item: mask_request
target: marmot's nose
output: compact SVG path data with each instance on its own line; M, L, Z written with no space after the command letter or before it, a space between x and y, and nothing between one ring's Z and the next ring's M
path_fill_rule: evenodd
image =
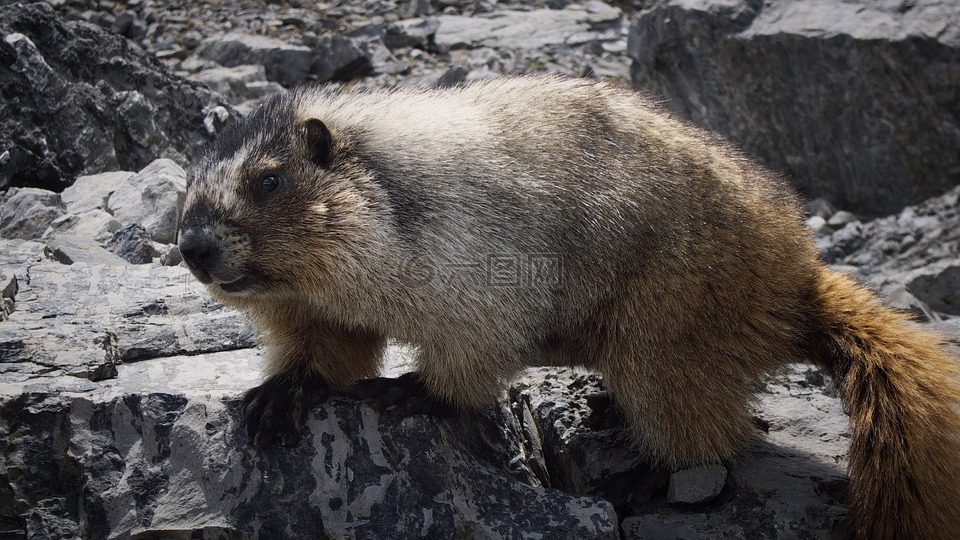
M219 250L216 239L212 231L205 228L200 230L189 228L180 232L178 243L179 250L188 266L195 269L202 270L208 275L219 257Z

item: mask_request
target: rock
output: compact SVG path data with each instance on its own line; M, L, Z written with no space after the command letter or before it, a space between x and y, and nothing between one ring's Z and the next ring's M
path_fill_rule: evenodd
M117 171L91 175L81 176L61 193L61 197L68 211L74 213L82 213L90 210L106 208L106 201L113 192L120 186L124 185L136 173L124 171Z
M462 65L456 65L447 70L437 81L435 85L438 88L442 88L453 87L464 83L471 71L470 67Z
M83 263L91 265L123 266L128 262L106 249L96 241L84 237L61 235L46 242L45 255L49 258L65 265L72 265L76 263Z
M159 252L154 246L149 233L141 224L132 223L115 233L111 240L107 244L107 248L112 252L131 264L145 264L153 262L154 258L160 256Z
M516 422L502 406L472 422L469 430L454 421L437 421L420 415L400 421L353 401L338 399L309 413L302 444L292 449L253 450L244 431L237 395L259 381L260 356L249 352L161 359L152 364L121 365L116 379L92 386L58 378L0 403L0 425L8 435L0 439L0 448L7 457L0 484L27 516L40 514L49 520L29 520L15 514L14 523L38 536L49 536L52 530L85 530L91 537L126 536L135 531L141 536L190 535L190 531L218 531L231 537L348 536L362 538L423 536L440 538L525 536L539 534L553 538L616 538L618 525L611 505L600 500L539 489L523 482L524 460L510 461L519 449ZM73 505L49 505L50 500L78 501Z
M0 238L36 239L40 237L50 224L63 215L65 211L64 205L58 194L46 190L34 188L10 188L0 201Z
M629 52L634 86L660 96L668 107L725 136L773 168L785 173L811 195L824 197L853 212L877 216L941 193L960 182L960 124L956 115L957 91L956 73L960 70L960 12L953 4L940 2L808 1L780 0L663 0L636 14L631 23Z
M820 371L803 365L792 365L787 372L770 380L759 396L758 421L769 426L767 432L743 459L737 461L729 470L730 499L722 495L707 506L671 505L666 503L631 515L621 522L625 538L681 539L686 538L811 538L838 539L846 537L845 526L846 509L842 506L847 483L841 468L846 459L849 431L840 401L826 395L832 384ZM820 376L811 378L811 371ZM820 385L809 381L824 381Z
M842 507L846 485L843 469L848 451L849 426L840 401L832 395L832 380L820 370L804 364L793 364L783 373L771 379L760 393L755 416L769 427L766 435L729 469L732 488L708 504L678 506L669 502L666 485L631 485L634 490L650 489L622 507L622 526L626 538L661 538L651 531L675 531L675 535L663 538L703 538L722 533L735 538L775 538L774 531L788 531L799 537L840 538L844 529L846 510ZM607 482L637 468L637 455L632 451L631 439L622 426L599 430L587 428L584 422L589 413L585 397L603 389L598 376L577 370L549 368L529 369L510 391L514 410L530 440L540 439L540 444L528 444L526 456L542 454L550 485L577 494L603 491ZM710 493L724 488L720 465L704 476ZM542 475L539 466L530 465L535 474Z
M457 15L442 15L435 18L439 24L435 38L437 45L448 50L496 46L500 48L525 49L535 49L563 44L568 37L580 33L618 27L622 18L620 10L599 2L589 2L584 6L572 5L562 10L541 9L528 11L513 11L507 10L472 17Z
M575 370L558 370L554 368L535 368L527 371L515 384L511 392L515 413L522 420L524 429L531 433L530 437L539 446L543 465L532 469L543 478L545 484L576 494L598 494L609 477L629 472L634 467L637 456L631 451L630 435L621 429L594 430L587 427L586 420L590 412L586 402L587 396L602 390L599 376Z
M906 286L909 292L922 302L929 306L932 310L953 315L960 315L960 264L954 264L933 273L917 275Z
M263 65L241 65L233 67L221 67L205 69L188 77L203 83L229 100L232 104L236 105L248 100L263 98L283 90L282 86L275 82L267 81Z
M181 37L180 42L185 48L190 50L194 49L202 42L203 36L201 33L194 30L192 30L183 33Z
M0 157L0 187L29 186L61 191L80 174L119 169L137 170L162 155L186 163L214 136L203 127L205 110L224 101L198 84L180 78L147 53L122 38L94 26L60 17L47 3L0 5L0 94Z
M111 32L125 36L130 37L129 33L133 23L137 21L136 13L130 11L126 11L117 16L110 28Z
M178 247L176 244L167 244L169 245L158 244L155 248L160 254L160 264L167 266L178 266L182 263L183 259Z
M414 47L424 50L432 50L436 48L434 41L435 35L441 23L435 18L397 21L386 28L383 41L390 50L406 47Z
M243 316L209 299L182 268L151 265L131 265L89 241L75 240L72 244L62 239L51 242L53 249L39 243L0 239L0 267L5 275L14 274L18 280L17 310L0 332L1 383L23 383L35 377L64 375L100 378L110 375L118 363L151 358L253 347L256 343L251 327Z
M406 15L407 18L413 18L428 15L433 11L429 0L409 0Z
M834 205L825 199L821 198L815 198L806 203L805 208L807 215L811 217L820 217L827 221L837 210Z
M313 69L314 53L309 47L290 44L270 37L237 33L231 33L221 36L211 37L203 40L197 48L196 53L199 57L211 60L227 67L254 64L263 65L268 80L275 81L285 86L293 86L307 79Z
M98 241L105 241L111 238L121 227L120 223L104 210L100 209L91 209L78 214L70 213L65 214L54 220L43 234L42 239L47 240L54 238L70 237Z
M667 493L667 500L672 503L701 504L709 502L718 496L724 487L727 476L727 469L722 465L715 465L701 466L674 472L670 477Z
M371 60L367 52L347 37L336 35L326 35L311 43L315 52L312 72L320 82L331 81L345 81L364 76L370 72L372 68Z
M806 225L813 230L819 235L829 234L832 230L831 228L827 227L827 223L824 218L818 215L814 215L806 220Z
M943 319L926 303L920 300L909 291L906 285L897 283L888 286L881 292L886 304L894 308L910 312L919 320L930 322L938 322Z
M858 218L851 212L841 210L835 213L827 220L827 224L832 228L837 229L853 222L858 221Z
M877 290L884 290L893 285L906 285L919 276L927 274L939 274L957 263L957 255L960 251L960 187L956 187L945 194L928 200L918 205L907 207L900 213L866 222L851 222L838 231L832 234L823 246L823 256L829 263L855 266L867 277L870 285ZM926 301L926 292L918 287L918 299ZM922 278L918 285L933 282Z
M153 162L116 189L109 197L107 202L108 210L124 227L134 224L142 225L153 240L163 243L173 243L176 238L177 216L184 202L186 187L186 174L180 166L169 160L161 159Z
M0 305L0 322L7 320L16 307L16 295L19 289L18 281L16 275L12 273L7 274L0 270L0 293L2 293L2 305Z
M543 489L522 455L523 433L508 407L501 405L472 419L436 420L422 415L400 421L355 401L337 398L310 413L303 442L295 449L252 450L240 418L239 395L260 381L262 358L248 338L229 332L249 327L233 312L211 302L192 280L185 286L183 270L149 265L110 268L79 263L69 266L23 254L40 245L0 241L0 267L24 259L31 283L18 294L21 307L0 329L4 376L0 381L0 447L6 459L0 473L0 499L11 512L7 527L45 538L55 531L83 531L92 536L117 536L224 527L234 535L336 535L348 531L359 537L381 536L386 531L447 537L540 534L561 538L610 538L619 527L612 505L599 499ZM132 521L127 518L137 506L151 508ZM44 471L71 471L49 475L30 473L38 467ZM52 504L58 500L77 500L77 505ZM226 355L211 351L243 347Z
M637 458L621 425L599 430L586 427L586 396L602 389L597 376L577 370L546 368L529 369L497 407L475 416L438 420L419 415L401 421L349 399L335 399L310 411L303 441L294 449L252 450L240 417L239 397L260 380L261 356L246 318L214 302L182 268L77 261L68 266L43 257L43 244L0 239L0 274L17 276L16 308L0 328L0 450L6 458L0 473L0 506L10 509L7 528L45 537L56 531L83 531L105 537L165 531L225 530L234 535L275 533L336 535L346 530L359 537L408 534L518 536L533 532L560 538L607 538L617 536L618 520L610 503L596 497L607 478L634 470ZM780 530L825 537L842 525L842 465L846 450L846 419L837 400L827 396L830 378L797 365L768 385L757 413L770 428L761 445L729 471L737 488L699 511L705 522L757 534ZM624 510L669 521L680 515L666 500L665 487L655 487ZM408 349L392 344L385 373L393 376L411 367ZM127 516L137 507L151 508L132 522ZM684 526L697 530L697 519L687 519ZM77 505L54 504L59 500L77 500Z

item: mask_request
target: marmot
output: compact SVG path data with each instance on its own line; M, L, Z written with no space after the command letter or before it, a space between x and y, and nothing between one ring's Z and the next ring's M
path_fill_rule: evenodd
M928 334L845 275L828 269L819 259L796 196L785 182L714 136L675 118L640 94L600 81L543 76L507 78L443 90L413 89L345 93L309 87L273 98L221 137L192 171L180 224L179 247L189 268L217 299L246 311L264 334L268 365L266 382L245 395L245 418L257 444L295 441L311 400L376 375L388 336L418 346L417 371L381 388L409 411L478 408L492 402L514 374L529 362L580 365L596 369L648 457L670 467L730 459L755 436L748 405L759 380L786 362L810 359L831 370L851 411L850 518L858 538L946 538L960 534L960 426L957 364L938 337Z

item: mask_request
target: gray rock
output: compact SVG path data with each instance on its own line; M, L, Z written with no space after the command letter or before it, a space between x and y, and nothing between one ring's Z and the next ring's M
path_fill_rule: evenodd
M611 504L596 497L609 477L634 470L636 463L629 436L620 426L596 431L585 426L586 395L602 390L597 376L573 369L533 368L510 390L509 400L480 415L439 421L421 416L399 420L347 399L335 399L311 411L304 440L295 449L252 450L239 416L239 395L260 381L261 357L244 317L212 301L182 268L85 262L64 265L43 256L43 244L0 239L0 274L18 276L17 308L0 328L0 434L5 466L0 472L0 500L16 501L9 525L41 538L59 531L86 531L85 535L122 536L131 531L219 531L238 536L267 533L336 535L346 530L359 537L418 535L502 537L535 533L561 538L608 538L617 536L618 521ZM846 420L825 376L798 365L766 386L756 414L770 427L763 443L729 471L737 487L728 498L700 510L704 524L688 518L685 531L735 530L766 537L774 530L827 538L840 527L844 510L836 503L844 487L841 469L847 445ZM642 512L667 523L680 518L661 489L647 493ZM391 344L385 374L393 376L410 367L410 350ZM151 510L128 518L137 506ZM625 515L638 515L637 501Z
M232 104L236 105L248 100L263 98L283 90L282 86L272 81L267 81L264 66L257 64L252 65L241 65L233 67L220 67L205 69L189 76L189 78L201 82L228 99Z
M133 222L115 233L106 246L109 250L131 264L144 264L151 263L156 258L160 256L160 252L156 249L149 233L142 225Z
M120 223L104 210L100 209L93 209L78 214L68 213L54 220L40 238L46 241L52 238L58 238L69 237L85 239L98 242L110 239L121 227Z
M432 12L430 0L409 0L406 12L406 18L413 18L428 15Z
M30 186L60 191L81 174L121 169L138 170L157 157L166 156L186 163L213 137L203 126L205 110L224 101L200 85L177 77L152 56L122 38L90 24L62 19L47 3L0 5L0 93L6 98L0 101L0 157L0 190L8 186Z
M242 65L258 64L263 66L268 80L275 81L285 86L293 86L307 79L313 69L314 53L309 47L290 44L280 40L264 36L239 33L231 33L221 36L211 37L203 40L197 48L196 53L199 57L211 60L229 68Z
M338 35L326 35L310 43L315 53L311 73L315 75L320 82L333 81L345 81L364 76L372 71L372 65L370 57L366 50L347 37Z
M45 255L49 258L65 265L71 265L77 263L84 263L90 265L123 266L128 262L109 251L96 241L84 237L61 235L46 242Z
M297 448L253 450L240 419L239 394L259 381L260 355L252 351L233 353L159 359L153 362L119 366L117 379L93 385L57 377L33 386L28 394L0 383L0 428L10 435L0 439L6 466L0 474L0 489L14 495L23 513L12 516L12 522L33 536L50 536L54 531L84 531L91 537L138 535L190 535L192 531L215 531L233 538L340 536L363 538L403 537L494 538L542 535L554 538L616 538L618 522L609 502L542 489L528 483L522 451L517 421L503 405L471 422L469 429L455 420L437 421L420 415L400 421L353 401L336 399L309 414L303 441ZM45 504L58 499L78 502L71 505Z
M591 31L596 32L618 27L622 19L621 11L600 2L589 2L584 5L572 5L562 10L541 9L528 11L503 11L471 17L456 15L441 15L435 19L440 23L435 38L437 45L445 49L491 47L519 49L535 49L563 44L570 36Z
M58 194L43 189L31 188L11 188L4 195L0 203L0 238L34 239L39 238L50 224L65 213L65 208Z
M109 197L107 202L108 210L124 227L133 224L142 225L153 240L163 243L173 243L176 238L177 215L183 203L186 189L186 174L180 166L169 160L161 159L155 161L120 185Z
M919 320L930 322L938 322L943 319L926 303L920 300L910 292L906 285L898 283L894 283L886 287L881 293L886 303L892 307L910 312Z
M179 266L183 261L182 255L179 250L179 247L175 244L158 244L154 247L160 254L160 258L159 263L165 266Z
M632 76L634 85L661 97L667 106L724 135L778 171L785 172L811 195L826 197L843 208L873 216L891 212L941 193L960 181L960 126L956 111L958 81L955 74L960 70L960 12L954 2L898 2L807 0L664 0L637 14L631 23L629 53L633 59Z
M913 278L906 286L910 293L936 311L953 315L960 315L960 256L957 263L932 273L919 275Z
M858 220L857 216L850 212L841 210L836 212L827 220L827 224L832 228L837 229Z
M471 72L470 67L463 65L455 65L446 71L437 81L435 86L438 88L442 88L453 87L462 84L467 81L467 77Z
M824 218L818 215L814 215L806 220L806 225L813 230L819 235L825 235L829 234L834 230L827 226L827 223Z
M434 18L418 19L397 21L386 28L384 35L384 42L388 48L392 50L403 47L414 47L424 50L433 50L436 46L434 42L435 36L440 24L439 20Z
M72 213L82 213L90 210L106 208L106 201L113 192L120 186L125 184L135 173L124 171L117 171L79 177L61 193L61 197L68 211Z
M14 273L7 274L0 268L0 290L2 302L0 306L0 322L7 320L9 316L16 308L16 295L19 289L18 280Z
M814 198L806 203L805 207L807 215L811 217L817 216L822 218L825 220L829 219L837 210L834 205L825 199L821 198Z
M701 466L674 472L670 477L667 493L667 500L672 503L701 504L709 502L716 498L725 486L728 471L722 464Z
M653 532L672 533L663 538L700 538L722 536L741 538L802 537L813 538L843 538L846 511L841 504L847 486L843 471L849 439L848 419L843 412L841 402L832 395L832 381L818 369L798 363L772 379L758 395L758 406L753 414L769 427L766 435L729 469L733 490L708 504L676 506L667 500L666 490L661 488L623 507L622 526L626 538L661 538ZM638 461L629 436L621 426L597 431L586 427L585 420L589 414L585 396L602 390L599 377L578 370L539 368L528 370L511 391L514 412L527 432L539 434L540 445L527 445L527 456L541 452L550 485L576 494L601 492L610 479L635 470ZM537 466L530 466L536 475L544 475ZM722 479L712 485L723 488Z
M111 32L132 38L132 32L134 24L137 21L137 17L136 13L129 11L125 11L117 16L110 28Z
M537 533L559 538L608 538L617 534L618 523L611 504L597 499L543 488L524 456L523 430L505 404L471 419L436 420L422 416L399 420L356 402L338 398L310 412L304 439L296 449L253 450L240 419L239 396L261 380L262 357L249 340L248 328L237 314L210 301L182 269L142 266L107 267L77 263L68 267L32 254L40 244L1 240L0 268L13 267L32 278L18 295L18 309L0 329L0 370L0 448L5 458L0 474L0 497L13 505L8 528L41 538L64 531L94 537L219 530L239 538L254 535L351 535L363 537L422 535L442 537L500 537ZM392 350L388 356L402 360L407 353ZM132 510L150 508L131 521ZM79 501L71 506L55 503L62 500ZM229 354L211 352L241 347Z
M817 369L797 363L785 373L771 379L758 396L759 400L755 415L761 423L768 426L768 433L729 469L729 483L733 488L729 499L723 496L706 506L672 505L666 502L651 508L649 503L639 512L633 512L621 522L625 539L746 538L810 538L839 540L846 537L845 524L846 511L840 503L845 497L847 481L842 472L847 456L849 429L840 401L830 395L833 381Z
M39 243L0 239L0 267L5 275L15 275L18 281L17 309L2 328L7 331L0 336L0 371L3 381L10 383L27 381L32 377L66 375L101 378L113 372L117 363L151 358L253 347L256 343L251 327L243 316L210 300L183 268L148 265L131 265L89 241L58 239L49 247Z
M930 307L938 311L942 309L956 309L940 303L951 297L949 293L950 273L944 274L942 283L948 286L941 292L929 292L942 290L938 287L927 289L939 280L930 277L944 273L950 266L956 266L960 253L960 186L943 195L907 208L897 214L862 223L854 221L831 235L821 247L824 258L830 263L856 267L875 290L893 290L894 285L908 286L915 279L919 278L916 291L911 290L920 300L931 303Z

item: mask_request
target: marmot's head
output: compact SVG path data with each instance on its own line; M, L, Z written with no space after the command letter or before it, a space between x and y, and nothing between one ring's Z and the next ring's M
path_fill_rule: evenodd
M318 118L305 117L300 111L303 94L294 93L273 98L244 120L226 131L190 173L186 200L180 221L178 244L188 269L216 296L224 300L249 298L258 294L302 290L321 282L333 266L348 267L359 246L370 205L366 188L369 176L357 160L349 157L347 137L341 137Z

